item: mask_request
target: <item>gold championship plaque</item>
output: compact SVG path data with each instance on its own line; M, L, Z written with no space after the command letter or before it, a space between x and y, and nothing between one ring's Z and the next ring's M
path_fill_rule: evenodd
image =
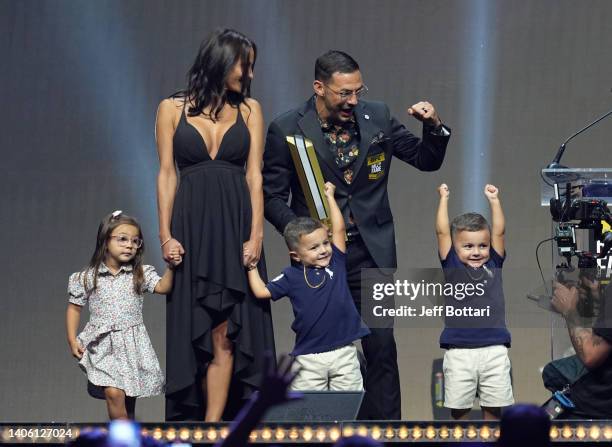
M324 181L314 147L313 143L308 139L298 134L286 137L299 180L302 188L311 217L321 221L331 230L331 226L329 206L324 191Z

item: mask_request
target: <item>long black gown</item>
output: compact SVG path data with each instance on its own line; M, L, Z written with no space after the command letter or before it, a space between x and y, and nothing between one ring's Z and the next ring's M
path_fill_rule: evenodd
M166 356L166 420L202 420L204 413L205 403L202 398L201 380L213 356L212 329L223 321L228 320L227 336L234 344L234 366L226 416L232 417L241 404L260 383L263 370L263 355L265 351L275 352L269 301L256 299L250 291L243 262L243 243L250 238L252 212L249 192L245 176L245 167L250 145L250 134L239 109L236 121L223 137L215 159L211 159L202 136L187 120L184 109L173 138L174 157L180 172L180 184L174 201L171 229L173 237L183 245L185 252L182 264L176 269L173 290L167 297ZM258 267L265 279L263 255Z

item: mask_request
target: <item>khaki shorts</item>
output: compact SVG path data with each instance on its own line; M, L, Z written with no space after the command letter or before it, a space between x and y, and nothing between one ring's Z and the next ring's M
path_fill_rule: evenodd
M342 391L363 391L363 384L356 346L350 344L328 352L300 355L296 356L294 368L300 368L300 372L291 385L291 389L297 391L323 391L327 390Z
M510 360L508 356L508 348L502 345L487 346L489 347L466 349L456 348L450 349L445 352L443 363L445 397L443 406L453 409L465 409L472 408L477 392L481 407L503 407L512 405L514 401L510 373Z

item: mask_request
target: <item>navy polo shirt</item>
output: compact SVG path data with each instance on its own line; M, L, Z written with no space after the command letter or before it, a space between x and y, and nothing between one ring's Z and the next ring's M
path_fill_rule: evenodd
M440 337L440 347L445 348L453 347L464 348L473 348L497 345L505 345L509 347L511 342L511 336L505 325L505 305L503 291L502 268L505 257L502 257L490 246L490 259L482 267L475 269L465 265L459 258L453 246L446 257L441 263L447 283L465 283L480 284L485 294L459 298L451 296L446 297L445 305L455 308L489 309L489 317L473 317L469 316L453 317L445 317L445 328Z
M326 268L317 268L305 267L301 264L292 265L284 269L281 275L269 282L266 286L275 301L287 295L291 302L295 319L291 327L297 336L292 356L325 352L347 345L371 332L363 323L354 303L348 286L346 268L346 255L333 245L330 263Z

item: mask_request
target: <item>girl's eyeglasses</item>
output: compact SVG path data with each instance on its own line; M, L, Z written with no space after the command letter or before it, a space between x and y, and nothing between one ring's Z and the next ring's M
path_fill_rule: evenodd
M143 240L139 238L130 238L126 236L120 235L116 236L110 236L110 238L115 239L120 246L125 247L129 246L131 242L136 248L140 248L143 244Z

